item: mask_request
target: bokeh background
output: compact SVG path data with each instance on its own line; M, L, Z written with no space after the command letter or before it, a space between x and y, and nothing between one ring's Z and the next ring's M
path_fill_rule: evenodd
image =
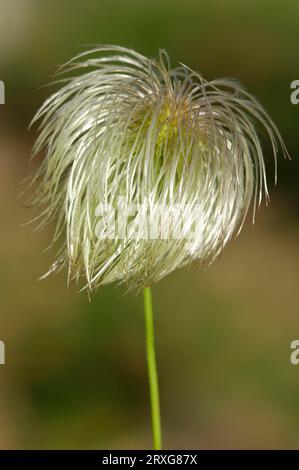
M104 43L122 44L154 57L161 46L168 50L173 62L181 61L198 70L208 79L225 76L238 78L264 105L280 128L293 158L291 162L279 159L279 185L274 189L270 149L266 146L272 199L268 208L262 205L254 228L249 221L239 237L231 243L217 262L205 272L186 269L174 273L153 287L164 441L165 448L299 448L299 366L290 365L290 341L299 338L298 167L299 142L298 133L299 107L290 103L290 82L299 78L298 41L299 4L297 0L208 0L9 0L0 0L0 79L6 84L6 104L0 107L0 197L1 217L0 246L0 338L6 343L6 364L0 367L0 448L58 448L148 448L151 444L149 404L145 355L142 301L140 296L124 295L121 289L107 286L93 296L92 302L74 286L67 289L65 272L41 282L35 281L48 268L52 254L42 252L50 240L52 227L40 234L32 235L30 227L21 227L32 215L21 207L16 184L34 168L28 162L36 130L26 131L30 119L49 91L42 87L60 64L83 49L85 44Z

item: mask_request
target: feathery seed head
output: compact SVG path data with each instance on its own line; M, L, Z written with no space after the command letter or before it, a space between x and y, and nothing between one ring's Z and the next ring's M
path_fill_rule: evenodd
M212 262L222 250L233 234L240 230L252 199L254 208L268 195L264 157L255 124L260 124L265 130L272 144L275 163L278 145L287 152L277 128L259 103L238 84L230 80L207 81L184 65L171 69L167 54L161 50L158 60L149 59L131 50L117 46L101 46L79 55L62 67L61 73L67 73L59 90L47 99L32 121L40 120L39 135L33 150L33 155L45 150L45 158L32 182L39 181L39 187L32 199L33 205L42 205L40 228L52 221L56 222L54 240L60 243L59 254L49 273L67 265L70 279L79 279L83 273L90 289L112 281L126 282L129 288L140 288L160 279L175 269L195 261L200 265Z

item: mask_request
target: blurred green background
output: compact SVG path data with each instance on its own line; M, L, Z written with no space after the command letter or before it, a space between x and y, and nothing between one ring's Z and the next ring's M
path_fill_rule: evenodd
M124 295L121 289L108 286L99 291L89 304L86 294L77 292L76 286L66 287L66 272L41 282L35 281L48 267L52 255L41 253L51 238L51 229L31 236L31 228L20 226L32 216L20 206L16 184L33 170L28 161L36 130L26 131L30 119L50 90L43 87L58 65L85 48L87 44L110 43L132 47L144 54L155 56L159 48L167 48L173 63L181 61L198 70L208 79L225 76L238 78L264 105L279 127L293 158L291 162L280 159L278 188L271 187L271 205L261 207L254 228L250 220L239 237L228 246L220 260L205 272L188 269L174 273L153 287L164 441L166 448L299 448L299 368L290 364L290 341L299 338L298 167L298 130L299 106L290 104L290 82L299 78L298 46L299 42L299 4L297 0L234 0L43 0L0 0L0 79L6 84L6 104L0 107L0 192L1 196L0 337L6 343L6 364L0 367L0 448L148 448L151 444L142 301L140 296ZM273 166L269 155L269 177L273 183Z

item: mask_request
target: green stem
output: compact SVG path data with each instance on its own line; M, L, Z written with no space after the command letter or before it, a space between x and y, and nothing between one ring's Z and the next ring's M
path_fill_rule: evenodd
M146 338L146 347L148 371L150 393L151 411L153 442L153 450L161 450L162 448L161 432L160 411L158 379L155 350L154 329L151 288L147 287L143 289L144 301L145 324Z

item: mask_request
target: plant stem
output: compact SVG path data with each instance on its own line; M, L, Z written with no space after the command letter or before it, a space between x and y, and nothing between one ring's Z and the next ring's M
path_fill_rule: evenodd
M152 296L150 286L143 289L144 303L145 322L146 342L146 347L148 371L150 395L152 425L153 443L153 450L161 450L162 448L161 432L160 411L158 379L155 350L154 331L154 325L152 305Z

